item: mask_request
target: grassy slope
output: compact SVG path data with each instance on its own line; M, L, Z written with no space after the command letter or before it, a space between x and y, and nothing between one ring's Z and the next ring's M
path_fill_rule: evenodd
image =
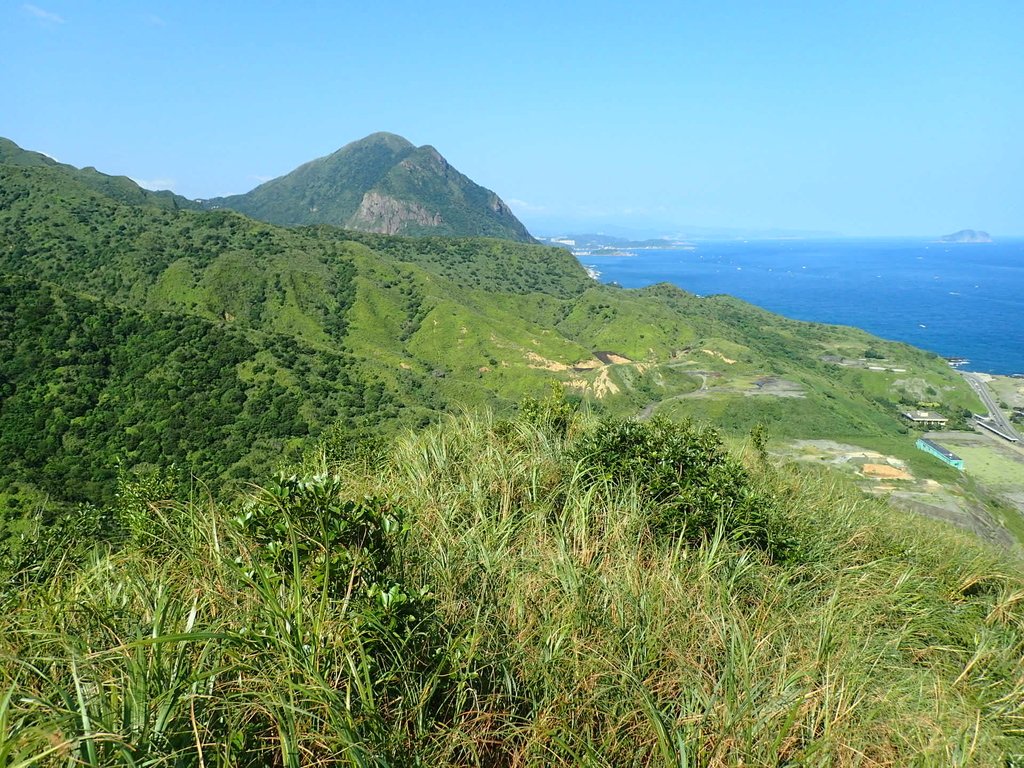
M28 555L29 569L0 592L0 743L12 761L42 755L94 765L164 759L187 765L583 765L1004 766L1024 749L1024 588L1019 568L947 530L865 499L825 473L762 470L752 457L744 482L755 494L776 499L771 514L790 531L800 556L780 561L716 536L684 544L656 531L660 507L647 497L648 487L621 474L596 475L573 452L581 434L605 427L576 423L567 441L549 429L478 418L456 419L397 441L370 465L332 468L341 473L254 493L247 507L165 503L149 488L126 489L120 515L128 537L89 556ZM349 519L354 509L382 509L405 524L363 551L363 566L325 577L323 554L348 550L315 521ZM267 557L267 541L285 543L279 571ZM380 498L380 506L352 507L346 500ZM370 553L390 553L383 571Z
M0 165L15 167L57 168L65 175L73 177L76 182L101 194L123 203L135 205L145 205L172 210L184 209L197 210L201 207L195 202L167 191L151 191L140 187L126 176L111 176L101 173L93 168L79 169L69 165L62 164L43 154L22 149L10 140L0 137Z

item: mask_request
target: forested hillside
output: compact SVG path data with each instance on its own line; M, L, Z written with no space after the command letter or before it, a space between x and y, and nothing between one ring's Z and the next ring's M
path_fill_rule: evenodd
M214 485L227 476L243 478L281 452L296 451L330 425L334 434L391 433L401 427L422 425L455 408L487 407L509 413L524 396L542 394L553 380L600 413L627 414L653 410L710 416L728 432L741 435L762 422L780 436L891 436L904 432L897 409L926 389L961 410L973 406L973 395L939 359L902 345L884 343L856 330L788 321L728 297L699 298L669 285L634 291L595 284L565 250L493 239L399 238L323 227L283 229L228 212L179 211L160 198L113 196L74 169L50 162L27 163L23 154L0 168L0 271L4 277L4 393L0 411L9 458L6 479L44 490L52 500L109 500L116 468L171 464ZM829 356L861 357L869 347L905 373L873 373L828 362ZM765 396L778 381L789 397ZM29 423L41 438L25 444Z
M200 210L201 206L197 203L167 191L152 191L142 188L126 176L111 176L100 172L94 168L79 169L66 164L60 163L44 154L23 149L8 139L0 137L0 165L17 167L50 168L60 171L62 176L72 178L76 183L93 190L118 201L130 204L142 204L155 207L175 210L180 209Z
M118 466L180 467L212 482L225 475L246 478L265 472L299 441L339 420L352 424L395 418L397 408L379 385L361 378L348 354L316 348L281 334L245 334L235 328L182 314L135 311L25 278L0 275L0 462L6 469L0 481L0 491L16 481L35 485L54 498L75 501L112 502Z

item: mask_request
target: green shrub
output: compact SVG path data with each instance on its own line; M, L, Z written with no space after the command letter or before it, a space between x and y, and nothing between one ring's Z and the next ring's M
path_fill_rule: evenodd
M696 543L720 533L730 541L762 550L773 559L786 558L795 554L793 537L785 530L777 502L768 492L759 489L743 466L724 449L719 434L710 426L698 426L689 421L675 422L657 418L645 422L632 420L604 421L580 439L571 455L592 472L594 477L613 483L635 483L648 501L651 527L657 532Z
M532 397L525 397L520 404L520 415L523 420L552 436L565 437L574 418L578 411L578 404L568 400L563 387L559 382L552 382L548 396L542 400Z
M151 468L147 471L130 472L123 466L119 467L115 500L110 511L114 522L121 533L137 538L153 531L153 522L151 512L155 505L168 502L182 486L177 474L176 468L173 464L166 468Z
M278 631L296 633L295 645L302 648L315 646L315 631L300 632L302 604L311 596L323 607L325 621L336 620L346 628L348 652L357 655L367 687L367 706L374 696L400 696L404 683L393 671L399 668L428 675L439 647L445 642L434 616L433 600L428 586L414 587L407 584L402 572L400 557L408 531L404 514L381 497L348 498L339 476L315 475L302 477L282 474L250 500L234 521L254 546L247 570L255 589L271 604L283 585L293 597L295 620L288 618ZM274 635L273 626L262 634Z
M340 477L321 475L302 477L280 473L274 481L252 498L235 518L235 522L257 547L253 558L282 575L294 575L335 596L351 595L353 591L386 578L393 562L397 544L404 531L400 513L379 498L348 499L344 497Z

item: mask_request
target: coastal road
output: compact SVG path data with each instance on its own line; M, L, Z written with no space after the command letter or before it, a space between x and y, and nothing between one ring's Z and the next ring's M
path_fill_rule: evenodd
M966 372L960 372L964 378L980 398L989 412L989 417L993 424L1007 434L1021 441L1021 437L1016 431L1002 412L995 401L983 379L977 375Z

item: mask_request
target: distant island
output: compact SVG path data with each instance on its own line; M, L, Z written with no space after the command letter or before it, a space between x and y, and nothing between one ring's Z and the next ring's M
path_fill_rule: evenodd
M939 242L954 243L993 243L991 236L986 232L969 229L965 229L941 237Z

